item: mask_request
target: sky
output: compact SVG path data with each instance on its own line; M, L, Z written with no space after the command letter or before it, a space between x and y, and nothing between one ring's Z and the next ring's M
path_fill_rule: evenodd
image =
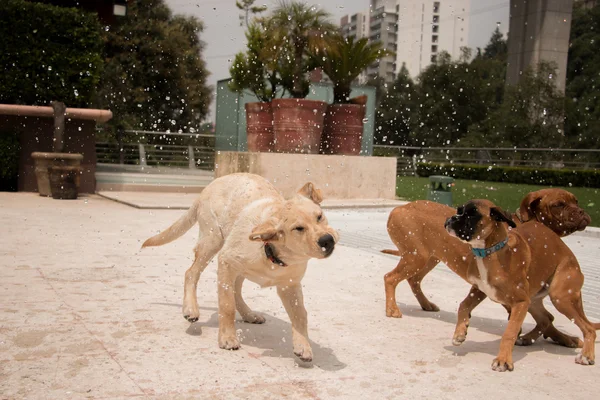
M244 50L245 44L244 27L240 26L239 16L242 12L235 7L235 0L165 0L175 14L191 15L200 19L204 24L204 31L200 36L206 45L203 55L210 73L208 84L216 90L216 82L229 77L229 68L235 54ZM499 21L502 33L508 32L508 20L509 0L471 0L469 46L473 48L485 46ZM342 16L367 10L369 6L369 0L329 0L318 2L307 2L328 10L332 15L332 21L338 23ZM256 5L266 4L268 8L273 8L278 2L273 0L257 0ZM215 107L216 91L210 109L209 120L215 121Z

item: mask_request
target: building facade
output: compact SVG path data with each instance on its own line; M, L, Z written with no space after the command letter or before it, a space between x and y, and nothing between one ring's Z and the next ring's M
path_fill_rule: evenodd
M380 41L386 49L394 51L397 55L384 58L367 69L366 75L371 76L377 75L389 82L394 80L397 73L404 63L412 77L418 76L422 70L432 63L437 61L439 54L445 50L453 59L459 59L462 53L460 48L468 46L469 26L470 0L371 0L370 8L364 12L341 18L342 33L347 37L352 36L357 38L368 37L370 41Z

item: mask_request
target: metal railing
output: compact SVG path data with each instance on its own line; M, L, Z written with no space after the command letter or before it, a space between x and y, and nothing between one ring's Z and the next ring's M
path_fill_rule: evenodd
M397 160L397 174L402 175L415 175L416 165L420 162L464 164L474 164L484 166L500 166L563 169L579 169L583 170L600 169L600 149L561 149L539 148L476 148L442 147L394 146L374 145L374 155L387 156L395 156Z
M214 135L177 133L138 131L126 131L139 136L141 140L147 140L149 136L154 142L163 142L178 139L179 141L186 140L192 142L204 137L204 144L191 143L186 145L180 144L148 143L120 143L96 142L97 164L128 165L136 165L142 167L163 167L197 169L213 171L215 158Z

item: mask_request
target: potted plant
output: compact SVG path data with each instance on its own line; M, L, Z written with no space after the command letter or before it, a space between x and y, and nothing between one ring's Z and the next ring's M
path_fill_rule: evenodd
M276 96L280 82L277 66L278 53L282 47L271 43L272 47L267 48L266 44L267 40L265 24L269 21L263 21L263 23L251 23L246 34L248 51L238 53L230 69L231 79L229 86L231 90L240 93L248 90L254 94L260 102L245 103L248 150L252 152L268 152L273 151L274 138L273 131L273 117L271 102Z
M39 194L43 196L51 196L58 199L77 199L81 170L80 165L83 158L82 154L63 153L64 145L64 136L65 116L66 108L64 103L53 101L51 104L54 110L54 145L53 152L33 152L31 155L34 161Z
M324 47L330 35L340 29L328 21L329 13L316 7L297 2L282 2L267 19L269 22L267 32L269 40L266 47L273 48L273 43L281 43L281 51L278 58L278 66L281 76L281 86L290 93L291 98L283 99L276 99L272 101L273 114L273 124L275 143L275 151L279 152L302 153L318 153L323 126L323 120L327 105L325 102L305 99L309 92L310 83L307 74L314 66L309 57L309 52L316 52Z
M334 103L327 107L324 123L324 129L321 142L321 154L332 154L359 155L361 148L365 112L366 96L350 100L351 84L367 67L383 57L394 53L382 48L381 42L368 43L366 38L356 40L352 37L346 38L338 34L327 45L324 54L318 52L311 54L312 61L320 67L333 83Z

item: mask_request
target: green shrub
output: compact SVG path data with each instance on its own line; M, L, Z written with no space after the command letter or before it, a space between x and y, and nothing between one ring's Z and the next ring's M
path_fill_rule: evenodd
M20 146L18 136L17 134L8 132L0 132L0 191L16 191L16 186L18 174Z
M96 15L74 8L67 8L19 0L1 0L0 5L0 83L0 103L39 105L46 105L53 100L63 101L69 106L83 107L91 104L94 91L99 81L102 61L101 27Z
M427 177L431 175L442 175L451 176L457 179L463 179L502 182L524 184L531 184L549 186L564 186L600 188L600 171L594 170L550 169L515 167L491 167L478 165L456 164L419 163L417 166L417 174L422 177Z

